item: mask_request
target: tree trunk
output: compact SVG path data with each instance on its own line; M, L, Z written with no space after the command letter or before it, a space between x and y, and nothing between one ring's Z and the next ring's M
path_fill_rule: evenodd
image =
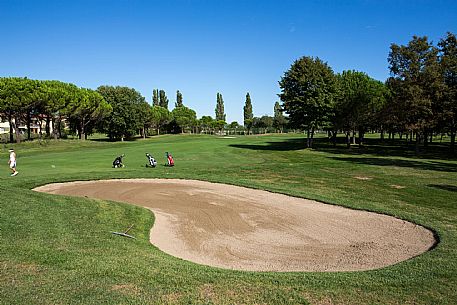
M415 152L417 156L420 152L420 146L421 140L421 136L419 132L417 132L416 135L416 139Z
M307 132L307 146L305 147L310 148L310 129L308 129Z
M12 120L12 116L11 112L9 112L9 116L8 117L10 130L9 131L10 139L10 143L13 143L14 141L13 132L14 126Z
M58 138L56 127L55 121L54 117L51 122L52 126L52 131L54 139L55 140L59 139Z
M310 147L311 149L313 145L314 133L314 127L312 127L311 132L310 143Z
M15 116L15 123L14 125L16 137L16 143L20 143L21 141L19 126L19 120L18 116Z
M61 131L62 127L61 129L61 124L62 120L60 116L59 115L58 126L58 131L59 137L61 140L62 136Z
M453 154L455 153L455 146L456 130L456 126L455 121L453 118L452 124L450 129L451 133L450 151L452 155Z
M46 115L46 122L45 129L46 135L49 139L50 135L50 116L48 115Z
M381 126L381 135L380 133L381 142L385 141L384 140L384 130Z
M363 129L359 129L359 148L363 147L364 137L364 133Z
M30 111L27 111L27 138L30 142L31 138L31 115Z
M80 125L80 140L84 140L82 141L86 140L85 129L84 119L82 119Z
M334 130L332 134L332 141L333 147L337 147L336 146L337 130Z
M426 148L428 147L429 139L429 133L427 129L424 133L424 139L423 144L425 149Z
M351 146L350 133L350 132L351 131L347 131L346 134L346 143L348 150Z

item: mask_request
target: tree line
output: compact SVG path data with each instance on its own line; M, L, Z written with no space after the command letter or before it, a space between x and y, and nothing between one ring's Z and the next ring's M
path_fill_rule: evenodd
M330 66L317 57L303 57L295 61L279 82L280 88L281 110L288 114L289 125L307 132L307 146L312 148L313 136L316 130L326 130L334 144L339 131L345 134L348 147L353 143L363 144L365 133L371 131L379 131L383 139L386 133L392 136L397 134L410 140L414 139L417 152L422 144L425 148L435 134L449 134L451 140L450 149L454 154L457 118L457 51L456 36L452 33L447 33L446 37L442 38L436 46L425 37L414 36L407 45L391 44L388 59L390 76L384 83L369 77L366 73L350 70L335 74Z
M132 88L117 86L100 86L95 90L80 88L75 85L58 81L38 80L15 77L2 77L0 81L0 117L9 123L9 142L20 142L22 138L32 140L32 125L39 127L39 137L47 137L62 138L67 131L84 140L89 135L95 132L105 133L112 141L128 139L138 135L145 137L149 134L174 133L179 133L187 130L191 132L212 133L221 132L226 129L236 132L245 128L236 122L227 124L222 94L217 93L216 99L215 120L210 116L204 116L198 120L196 116L196 112L184 105L182 93L178 90L176 94L176 102L173 111L168 110L169 100L164 90L153 89L152 105L148 104L145 99L139 92ZM265 131L272 126L270 117L252 118L252 104L249 109L244 109L250 114L244 124L250 129L254 127ZM250 104L249 92L246 99ZM22 135L25 127L26 135Z

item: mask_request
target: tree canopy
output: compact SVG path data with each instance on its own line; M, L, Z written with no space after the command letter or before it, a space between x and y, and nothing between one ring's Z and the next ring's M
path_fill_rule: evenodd
M314 134L314 130L326 123L330 119L335 101L337 96L337 84L335 75L329 65L318 58L310 57L302 57L294 62L288 71L286 71L279 83L281 90L280 98L283 103L282 107L289 116L289 122L293 127L307 130L307 146L312 148L312 139Z

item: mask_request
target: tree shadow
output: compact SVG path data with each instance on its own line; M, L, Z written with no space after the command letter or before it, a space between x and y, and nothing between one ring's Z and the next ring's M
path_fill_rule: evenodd
M266 142L266 144L231 144L228 146L236 148L253 150L264 151L288 151L301 150L306 148L306 139L298 138L300 139L288 139L284 141L272 142Z
M421 159L456 160L457 157L449 154L449 145L440 143L432 143L426 148L421 148L419 155L416 152L414 143L410 143L404 140L395 139L395 140L365 139L364 146L352 145L348 149L344 137L338 137L335 145L326 138L316 138L313 142L313 150L325 152L333 154L352 155L364 155L385 156ZM306 138L295 138L282 141L268 142L265 144L231 144L230 146L235 148L248 149L262 151L290 151L306 149Z
M457 164L452 164L443 162L435 161L427 161L407 160L401 159L381 158L359 157L328 157L335 160L367 165L386 166L416 168L424 170L428 170L448 172L457 172Z
M438 189L445 190L453 192L457 192L457 186L451 185L430 184L426 186L436 188Z

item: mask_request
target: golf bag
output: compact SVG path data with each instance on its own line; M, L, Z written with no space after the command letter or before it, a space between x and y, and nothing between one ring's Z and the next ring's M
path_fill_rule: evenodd
M174 161L172 155L167 152L166 154L167 158L167 163L166 165L171 167L174 166Z
M146 167L151 167L155 168L157 166L157 162L154 158L153 156L148 153L146 153L146 157L148 158L148 164L146 164Z
M124 167L123 161L123 157L126 155L123 154L119 156L114 159L113 164L113 168L119 168Z

